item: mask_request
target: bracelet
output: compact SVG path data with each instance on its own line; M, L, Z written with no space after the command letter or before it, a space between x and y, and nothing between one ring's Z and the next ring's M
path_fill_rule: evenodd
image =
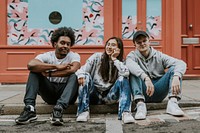
M49 76L50 78L51 76L51 71L48 72Z

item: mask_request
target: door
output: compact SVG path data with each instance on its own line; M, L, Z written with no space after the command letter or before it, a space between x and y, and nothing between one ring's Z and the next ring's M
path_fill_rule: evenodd
M199 15L200 9L200 0L182 0L182 43L181 54L182 58L187 64L187 68L186 77L187 75L194 76L200 76L200 19Z
M163 35L162 22L162 7L163 1L161 0L122 0L122 25L119 25L122 38L124 42L127 47L125 50L128 50L129 47L132 50L134 50L129 46L133 46L132 40L133 36L134 33L138 30L143 30L147 32L150 35L151 45L155 48L161 51L163 50L163 38L162 33Z

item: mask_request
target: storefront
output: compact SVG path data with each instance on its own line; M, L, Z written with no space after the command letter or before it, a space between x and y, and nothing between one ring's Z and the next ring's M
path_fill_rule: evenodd
M83 64L88 57L95 52L99 51L103 51L105 41L112 36L118 36L122 38L125 45L125 56L132 50L134 49L131 39L134 32L139 29L147 31L151 37L151 45L155 48L163 52L178 58L182 58L188 65L186 76L191 77L196 77L200 76L200 58L199 35L200 21L197 20L198 6L200 3L198 0L190 0L191 3L188 6L189 0L61 0L57 1L53 0L2 0L0 3L0 26L1 24L0 33L0 83L25 83L27 79L28 73L26 66L28 61L33 58L38 54L46 51L53 50L49 41L52 31L58 27L63 26L69 26L73 28L76 34L76 45L72 49L81 55L81 63ZM196 7L190 10L196 13L192 18L188 13L191 14L187 9L192 7ZM195 5L191 5L192 2ZM190 25L188 30L188 24ZM191 44L193 42L196 44Z

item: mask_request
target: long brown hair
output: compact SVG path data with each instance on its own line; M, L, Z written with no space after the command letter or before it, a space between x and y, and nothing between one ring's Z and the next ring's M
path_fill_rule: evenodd
M105 50L102 56L101 63L101 64L99 72L101 75L104 81L104 82L108 82L109 81L110 83L114 83L118 77L118 69L117 69L115 65L114 67L114 62L112 62L111 67L110 69L109 62L109 54L108 56ZM123 56L124 52L123 43L121 39L117 37L113 37L109 38L106 42L105 48L106 50L106 46L109 40L114 39L117 41L118 47L120 49L120 53L118 57L116 58L120 61L123 61ZM111 68L111 77L109 80L109 71Z

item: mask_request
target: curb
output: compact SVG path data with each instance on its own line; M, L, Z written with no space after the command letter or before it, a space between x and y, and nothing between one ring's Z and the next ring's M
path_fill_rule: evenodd
M118 104L116 103L117 104L97 105L90 105L90 113L93 114L105 114L109 113L112 114L116 114L118 111ZM25 104L7 104L5 105L0 105L0 115L18 115L23 111L24 105ZM37 104L36 107L37 114L49 114L51 113L54 106L55 105L51 105L40 103L41 104ZM167 103L167 101L163 101L162 103L147 103L147 110L155 110L166 109ZM196 101L183 101L179 103L180 108L181 107L196 107L200 106L200 102ZM64 114L76 114L77 110L77 104L73 105L69 105L69 106L64 112ZM132 106L132 112L134 112L135 107L135 103L133 103Z

